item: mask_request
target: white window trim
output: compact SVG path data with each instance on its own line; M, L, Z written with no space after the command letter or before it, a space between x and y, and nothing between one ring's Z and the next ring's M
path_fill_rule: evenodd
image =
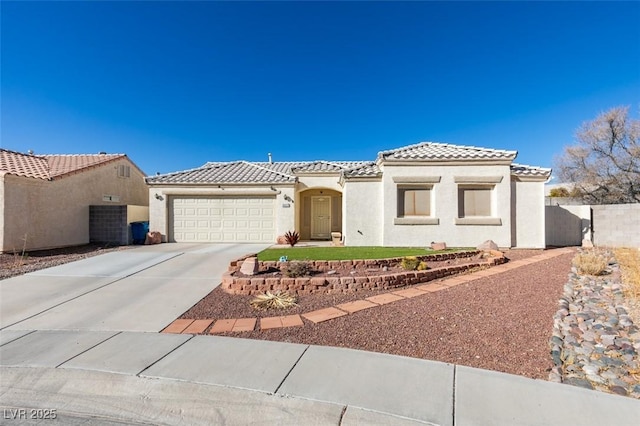
M429 207L430 213L428 216L416 215L411 215L399 216L397 209L393 224L396 225L439 225L439 218L435 217L435 195L433 182L434 183L440 182L440 177L434 177L430 178L420 177L415 179L409 178L400 178L394 177L394 180L397 184L396 189L397 205L399 202L399 194L404 190L417 190L421 189L430 191Z
M499 183L502 179L502 177L493 177L494 182L486 182L479 183L477 177L468 177L468 179L462 179L456 176L455 181L461 184L457 187L458 195L458 203L460 202L460 191L464 191L466 189L489 189L491 192L490 204L492 216L476 216L456 217L454 221L455 225L465 225L476 226L480 225L487 226L502 226L502 219L496 215L497 210L496 201L496 191L497 189L495 183ZM473 183L467 183L467 180L473 180ZM460 214L459 211L460 207L458 204L458 215ZM487 178L484 179L491 180L491 177Z

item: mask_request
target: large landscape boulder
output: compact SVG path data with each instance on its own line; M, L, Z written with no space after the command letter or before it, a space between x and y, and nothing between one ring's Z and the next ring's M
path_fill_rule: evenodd
M476 247L478 250L487 251L495 250L495 251L499 250L499 249L496 243L492 240L487 240L482 243Z
M241 273L247 275L251 276L257 274L259 271L259 265L257 257L249 257L243 261L240 270Z
M447 247L445 242L432 242L430 246L431 246L431 249L437 251L446 250Z

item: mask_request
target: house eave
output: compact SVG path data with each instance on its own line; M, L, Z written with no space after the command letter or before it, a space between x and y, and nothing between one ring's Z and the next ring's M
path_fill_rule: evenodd
M379 163L383 166L420 166L424 167L425 165L434 166L450 166L471 165L483 165L494 166L498 165L511 166L513 159L471 159L449 160L436 160L424 159L408 160L404 159L400 160L388 159L384 159Z

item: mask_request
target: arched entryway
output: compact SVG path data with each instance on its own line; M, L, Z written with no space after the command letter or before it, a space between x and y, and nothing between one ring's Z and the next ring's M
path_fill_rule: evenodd
M299 192L299 197L300 203L299 205L298 216L300 235L301 240L331 240L331 232L342 232L342 194L334 190L323 188L314 188Z

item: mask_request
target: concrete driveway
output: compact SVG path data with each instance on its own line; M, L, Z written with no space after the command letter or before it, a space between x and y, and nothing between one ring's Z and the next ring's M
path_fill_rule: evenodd
M269 246L264 244L185 244L174 243L149 246L143 246L124 251L114 252L0 281L0 329L13 330L79 330L102 331L135 331L158 332L205 296L220 283L220 277L227 268L230 261L243 255L260 251Z

